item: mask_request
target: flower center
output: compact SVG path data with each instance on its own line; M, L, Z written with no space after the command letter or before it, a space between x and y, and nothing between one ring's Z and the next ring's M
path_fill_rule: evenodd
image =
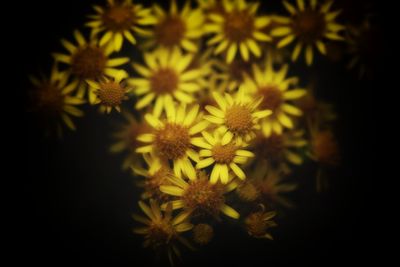
M241 82L243 79L243 74L245 73L249 73L251 68L251 62L246 62L242 60L236 60L229 64L228 69L230 76L231 79Z
M225 18L224 31L227 38L228 39L233 42L240 42L244 41L252 36L253 32L254 24L254 20L252 16L246 11L234 11L228 14L227 14Z
M166 123L163 129L158 130L156 134L155 145L161 155L165 158L169 160L174 160L180 158L185 155L186 151L190 148L190 138L189 133L187 128L175 123Z
M96 79L101 76L106 65L106 57L103 50L100 48L91 46L87 46L79 49L72 57L72 61L71 65L73 73L78 76L82 79Z
M201 224L197 224L193 229L193 238L195 242L201 245L203 245L209 243L213 237L213 229L209 224L199 223Z
M318 161L322 163L336 165L339 159L339 152L337 143L333 135L330 131L324 131L316 134L315 138L314 136L313 145L312 143L314 153Z
M106 82L100 84L100 88L97 92L97 94L103 105L114 107L115 106L119 106L124 99L125 97L125 88L124 88L119 84L115 82Z
M253 126L252 119L252 115L250 111L247 107L240 105L233 105L233 106L228 109L227 109L225 117L226 124L227 126L233 133L238 134L244 134L248 132Z
M153 75L150 80L152 91L158 94L166 94L171 93L176 90L176 89L178 85L178 76L174 70L169 68L164 68L156 71Z
M311 9L307 9L294 16L292 26L294 32L300 39L300 41L307 43L313 43L317 40L322 38L326 28L326 23L323 14L317 11Z
M241 200L251 202L251 201L255 201L260 195L260 193L256 186L253 183L249 182L245 182L239 186L236 191Z
M179 45L186 31L186 26L182 19L176 16L168 16L160 23L155 27L155 36L157 43L164 46L171 47L175 45Z
M118 5L116 6L111 6L104 12L102 16L102 20L107 29L108 29L114 32L129 30L132 25L134 25L135 19L135 15L133 9L133 7L129 5L127 6Z
M235 151L236 153L237 148L234 144L230 143L231 144L223 145L215 145L212 149L212 154L215 161L220 164L228 164L232 162L235 156Z
M146 237L150 244L149 245L153 248L158 248L167 244L171 238L175 233L173 226L168 222L164 220L159 220L155 221L151 221L153 222L149 225L149 231Z
M258 91L258 94L263 97L263 99L261 105L262 109L268 109L273 111L274 112L281 106L284 101L282 93L278 87L274 86L263 86L265 87L260 87Z
M224 202L223 192L222 188L218 185L211 184L208 179L201 178L191 182L186 189L182 198L184 202L186 207L200 213L205 213L213 215L218 215L220 207Z
M260 147L262 155L267 159L273 162L278 162L282 159L285 146L284 145L284 140L282 135L273 134L269 137L263 139L262 144Z
M64 97L58 89L49 84L45 84L45 85L37 90L37 103L38 107L41 111L47 115L52 116L57 116L63 111L64 101Z

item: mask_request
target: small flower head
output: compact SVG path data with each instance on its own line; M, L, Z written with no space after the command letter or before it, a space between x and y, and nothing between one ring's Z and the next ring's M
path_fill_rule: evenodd
M274 238L266 231L270 228L276 226L275 222L271 220L276 214L277 213L272 211L268 212L265 212L265 208L262 204L262 210L257 212L254 212L249 215L245 218L245 224L248 234L256 238L264 238L272 240Z
M193 239L197 244L202 245L208 244L212 239L214 234L214 230L212 226L208 224L204 223L200 223L200 224L195 225L193 229Z

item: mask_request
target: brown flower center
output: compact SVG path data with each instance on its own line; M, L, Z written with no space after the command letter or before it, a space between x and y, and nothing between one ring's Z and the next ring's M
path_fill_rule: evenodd
M199 223L201 224L197 224L193 229L193 238L195 242L201 245L203 245L209 243L213 237L213 229L209 224Z
M160 69L153 74L150 80L152 91L158 94L166 94L171 93L177 89L178 83L178 76L174 70L169 68L162 68L164 69Z
M114 32L128 30L134 25L135 21L135 15L134 11L133 6L129 5L114 5L116 6L111 6L103 13L102 18L101 18L106 28Z
M227 14L225 18L224 31L226 38L233 42L242 42L251 37L253 33L254 23L254 18L246 11L234 11Z
M284 101L283 95L279 88L275 86L263 86L265 87L260 87L258 90L258 94L263 97L263 99L261 105L262 109L268 109L273 111L274 112L281 106Z
M36 103L39 110L47 115L52 116L57 116L63 111L64 101L64 97L61 93L60 90L49 84L44 84L43 87L39 88L36 92Z
M198 180L192 181L186 189L182 198L184 202L186 207L200 213L205 213L213 215L217 215L221 206L224 202L223 191L221 187L217 184L211 184L208 179L196 179Z
M230 131L231 131L236 134L243 134L247 133L251 129L253 125L252 120L252 115L250 111L247 107L240 105L233 105L233 106L227 109L225 117L226 124Z
M231 63L230 63L228 67L228 71L230 75L230 78L237 81L242 81L244 73L250 73L251 67L251 63L250 61L246 62L242 60L236 60Z
M269 138L262 137L263 139L259 147L261 155L262 155L267 159L273 163L275 162L279 162L282 158L283 156L283 152L285 148L283 136L282 135L272 134Z
M125 97L125 88L122 87L119 83L113 82L105 82L100 84L100 88L97 92L97 94L102 104L113 107L118 106L121 104Z
M152 248L158 248L167 244L168 244L169 240L175 235L175 231L173 227L169 221L161 220L155 220L157 221L152 221L150 225L149 226L149 230L147 235L146 238L148 240L149 244Z
M165 167L162 167L151 176L145 178L145 186L146 192L148 192L151 196L151 197L161 201L162 200L164 201L168 199L167 195L159 190L160 185L166 185L170 184L168 180L168 178L172 176L171 170Z
M186 26L182 19L176 16L168 16L155 27L155 36L157 43L164 46L171 47L177 45L179 45L186 31Z
M317 133L313 140L313 145L312 143L314 153L318 161L322 163L330 165L334 165L338 163L339 159L339 152L338 145L332 132L328 131L325 131Z
M159 153L165 158L169 160L174 160L180 158L185 155L186 151L190 148L190 138L189 133L187 128L178 124L172 123L167 123L164 127L156 132L155 145Z
M232 162L235 156L235 151L236 153L237 148L234 144L230 143L231 144L223 145L215 145L212 149L212 154L215 161L220 164L228 164Z
M96 79L100 77L103 73L104 67L105 69L107 59L102 49L97 47L91 46L88 46L81 48L72 56L72 61L71 65L73 73L78 76L82 79Z
M315 42L317 40L322 38L326 28L326 23L323 15L318 11L310 9L307 9L294 16L292 26L294 32L300 39L300 41L310 44Z

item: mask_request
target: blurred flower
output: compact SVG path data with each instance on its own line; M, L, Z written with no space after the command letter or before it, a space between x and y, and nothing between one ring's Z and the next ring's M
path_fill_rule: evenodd
M267 212L264 211L265 209L264 205L261 205L262 209L261 211L252 213L245 218L245 225L249 235L254 237L257 238L264 238L268 239L273 240L273 237L267 231L269 228L277 226L275 222L271 220L276 214L277 213L273 211Z
M195 225L193 229L193 240L198 244L203 245L207 244L212 240L214 233L213 227L208 224L202 223Z

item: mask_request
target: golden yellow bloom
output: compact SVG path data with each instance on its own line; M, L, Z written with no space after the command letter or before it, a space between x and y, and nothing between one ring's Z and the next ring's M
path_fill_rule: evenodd
M252 143L252 146L257 157L257 159L266 159L268 166L274 169L283 170L289 170L289 166L287 166L287 162L297 165L301 165L303 163L303 159L299 151L299 150L307 145L307 142L304 138L304 130L292 130L290 131L286 131L279 135L274 133L267 137L260 135L256 137Z
M306 94L306 90L298 88L291 89L292 86L297 84L298 79L294 77L287 78L288 66L284 65L279 71L275 71L273 67L272 60L268 57L266 64L265 70L262 71L257 65L253 65L253 79L247 76L240 87L242 89L249 93L262 98L260 106L261 109L265 109L272 110L272 115L262 119L260 123L261 125L262 131L265 136L270 136L273 132L277 134L281 134L284 127L291 129L295 126L290 116L301 116L303 111L288 102L300 98Z
M169 12L164 11L158 4L154 4L153 8L156 18L156 22L152 31L147 31L142 34L150 40L144 45L144 48L155 47L162 47L167 49L178 48L182 48L187 51L192 52L197 52L198 48L198 42L203 34L203 29L204 17L200 9L192 9L190 5L190 1L186 1L183 8L179 13L178 8L175 0L171 0Z
M76 46L64 39L61 40L62 45L68 50L69 54L54 53L53 56L55 60L69 65L69 72L81 82L78 87L78 94L83 96L88 85L84 81L88 79L95 80L103 76L103 75L114 76L118 75L119 70L115 68L128 62L129 58L126 57L109 59L109 55L113 52L110 46L100 46L95 38L87 42L81 33L78 30L74 31L74 36L78 44Z
M190 230L194 227L188 220L189 216L185 213L178 214L174 219L172 216L172 205L167 205L166 211L162 213L159 206L156 201L150 199L150 206L139 200L139 206L146 216L146 217L134 214L132 215L133 219L145 225L144 227L133 228L133 232L136 234L144 235L145 240L144 247L150 247L155 250L162 249L166 249L171 265L173 262L173 255L179 256L179 251L176 243L178 241L190 248L192 248L188 241L179 234Z
M203 223L202 223L195 225L193 229L193 239L197 244L204 245L208 243L212 240L214 233L213 227L211 225Z
M121 112L125 121L118 126L118 130L112 135L115 139L115 143L111 145L110 150L111 153L120 153L124 151L127 152L126 158L123 162L122 167L123 170L126 170L139 160L139 155L135 151L141 144L137 139L138 135L151 131L151 128L144 120L139 122L136 119L132 114L124 111Z
M226 185L211 183L205 172L197 172L196 178L192 179L187 182L182 178L173 177L169 178L170 182L174 185L164 185L159 187L161 191L167 194L178 197L178 199L170 202L173 209L184 209L183 214L206 215L210 215L217 217L221 212L230 217L235 219L239 219L239 213L229 206L225 204L224 194L234 189L235 184L230 184Z
M223 1L222 3L225 11L223 14L214 13L209 15L209 19L213 21L205 25L205 32L213 34L212 38L208 41L208 45L213 46L217 45L214 51L215 55L226 51L225 58L228 63L232 62L239 50L242 58L247 62L250 58L250 53L257 57L260 57L262 53L258 42L272 41L271 37L260 31L264 27L270 23L270 18L266 16L256 16L258 4L252 3L248 4L245 0L234 0L232 1Z
M265 208L264 205L261 205L262 210L261 211L252 213L246 217L245 221L245 225L248 232L250 236L252 236L256 238L266 238L272 240L273 240L273 237L266 231L270 228L278 225L273 221L271 219L276 216L276 212L272 211L268 212L265 212Z
M243 149L244 144L238 145L233 139L233 135L227 134L222 135L219 131L215 130L213 135L205 131L201 132L203 137L193 138L191 142L194 145L201 148L199 154L202 159L197 163L196 168L201 169L205 168L211 165L214 165L210 176L210 183L215 184L219 179L222 184L227 184L229 180L229 170L230 170L241 179L244 180L246 176L242 169L237 165L247 163L248 158L255 157L252 152Z
M92 36L95 36L100 33L104 33L100 39L100 46L111 44L114 50L119 52L123 44L124 38L134 45L136 44L136 39L135 34L144 31L139 26L151 25L155 23L156 19L152 15L150 9L141 7L143 5L132 3L132 0L107 0L107 7L101 7L97 5L93 6L93 7L97 14L89 16L92 20L85 25L92 28Z
M89 101L92 105L96 104L100 104L100 111L110 113L113 108L120 112L121 110L120 106L124 100L128 99L127 93L131 92L131 88L127 88L124 81L122 80L126 78L126 74L124 71L120 71L115 74L117 75L110 79L105 76L101 77L99 81L89 80L85 80L89 85Z
M141 198L145 199L151 198L163 202L164 202L170 199L168 195L160 191L160 186L165 185L170 185L171 183L168 178L173 176L173 172L170 168L167 161L158 158L150 153L148 154L143 154L143 158L146 163L147 167L145 168L141 167L138 163L131 166L133 173L140 176L144 177L144 180L136 184L144 189L144 191Z
M264 118L273 113L269 110L259 110L258 107L263 99L261 98L256 99L251 97L245 96L244 90L239 90L239 92L232 97L230 94L225 93L224 97L220 94L216 92L213 93L213 97L218 104L219 108L209 105L204 108L212 115L205 115L204 118L210 122L217 125L217 130L224 135L223 139L233 139L239 143L245 142L247 143L257 135L255 131L260 129L260 126L257 121Z
M170 51L164 49L160 49L150 54L145 52L144 59L147 67L137 64L133 64L134 69L144 78L133 78L128 80L129 84L135 87L134 93L141 97L136 104L136 109L141 109L151 104L155 99L153 113L157 118L166 109L173 104L173 98L183 103L189 103L194 102L195 98L191 95L195 92L199 91L201 87L198 83L198 79L205 75L204 69L188 69L193 59L193 54L187 54L183 55L179 49L174 49Z
M340 11L330 11L332 5L334 1L330 0L327 1L318 8L318 0L309 0L310 5L306 5L304 0L297 0L297 8L288 2L286 1L282 1L285 7L291 16L286 19L286 25L273 29L270 35L283 38L278 42L277 47L280 48L287 46L295 40L297 40L297 43L292 53L292 60L296 61L304 46L305 52L305 57L307 65L311 65L313 61L313 46L316 46L319 52L324 55L326 54L326 47L323 39L338 40L343 40L343 37L339 35L339 32L345 28L345 27L335 22L336 17L340 14Z
M186 111L186 105L182 104L177 107L173 104L167 106L167 117L166 121L162 121L150 114L146 114L145 118L149 125L155 129L154 133L145 134L138 136L138 140L148 144L135 150L138 153L152 153L162 159L172 161L174 173L176 176L181 177L182 172L190 179L196 179L196 175L195 170L190 159L196 162L199 162L198 154L193 148L193 140L196 140L194 136L205 129L208 125L207 121L201 120L203 114L199 114L199 105L194 105L190 110Z
M41 79L30 75L30 79L34 87L32 94L33 97L32 102L32 111L36 113L39 117L39 119L49 131L54 127L60 137L62 133L62 127L60 123L60 119L70 130L75 130L75 125L71 119L71 116L78 117L83 116L83 112L75 106L85 103L85 101L80 98L71 95L78 85L78 81L69 82L69 77L68 73L59 71L57 65L54 65L49 78L45 77Z

